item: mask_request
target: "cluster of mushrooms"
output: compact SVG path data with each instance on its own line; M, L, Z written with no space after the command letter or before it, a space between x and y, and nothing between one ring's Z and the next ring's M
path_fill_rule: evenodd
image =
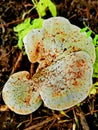
M66 19L62 17L54 17L44 20L42 27L39 29L33 29L25 36L23 40L27 56L31 63L35 63L38 62L39 64L35 74L31 77L28 71L22 71L12 74L4 86L2 93L3 99L6 105L13 111L18 114L20 114L24 115L29 114L35 111L41 106L42 102L43 101L46 107L47 107L53 110L64 110L69 108L79 103L85 99L87 97L92 86L93 65L95 61L95 48L92 42L92 38L91 37L87 38L86 33L82 33L80 32L80 28L72 24Z

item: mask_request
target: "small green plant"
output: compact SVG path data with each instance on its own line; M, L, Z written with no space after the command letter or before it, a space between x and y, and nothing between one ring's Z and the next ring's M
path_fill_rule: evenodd
M87 37L89 37L93 34L94 35L93 42L93 43L95 47L98 46L98 34L97 34L93 31L87 26L85 25L86 26L82 29L81 30L80 32L86 32Z
M93 76L93 78L98 78L98 34L97 34L93 31L87 26L85 24L85 26L82 30L81 28L81 32L86 32L87 37L90 37L93 33L94 38L93 36L93 43L95 47L96 55L96 60L93 66L94 71Z
M50 13L51 11L52 16L56 16L57 14L56 7L54 3L52 2L50 1L52 0L39 0L39 2L36 0L32 0L33 3L35 8L36 8L36 9L38 13L39 17L42 17L46 15L46 9L49 9Z
M96 90L98 87L98 82L97 82L93 84L91 89L89 95L94 94L96 94Z
M20 50L21 49L22 51L23 47L23 39L26 34L33 28L38 28L42 27L43 19L41 18L35 19L31 21L31 20L32 19L28 18L24 20L24 22L20 24L15 27L14 26L14 31L18 33L18 44L17 44Z
M26 34L32 29L35 28L33 29L37 28L41 28L43 23L43 19L42 17L46 15L46 9L49 9L50 13L51 11L52 16L56 16L57 14L56 7L54 3L52 2L50 1L52 0L42 0L36 1L38 0L32 0L32 1L34 5L34 7L27 12L23 14L23 20L24 18L26 15L26 14L30 13L30 12L32 9L36 9L39 16L40 17L33 20L30 19L32 18L26 18L23 23L18 24L15 28L14 26L14 31L17 33L18 37L18 44L17 44L20 50L21 49L22 51L23 47L23 39Z

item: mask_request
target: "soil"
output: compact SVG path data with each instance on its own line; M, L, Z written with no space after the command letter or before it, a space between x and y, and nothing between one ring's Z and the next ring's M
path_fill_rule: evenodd
M29 115L22 116L22 115L15 114L14 112L10 111L4 103L2 97L2 90L6 82L11 74L22 70L26 70L32 73L32 68L33 68L26 55L23 55L22 51L17 48L17 40L18 42L17 36L13 30L13 27L22 22L22 16L24 12L26 12L34 6L30 0L1 0L0 3L0 130L53 130L51 129L60 130L97 130L98 128L98 92L94 95L92 95L83 101L80 106L74 106L74 107L64 111L63 112L53 111L47 108L43 105L35 112ZM58 16L62 16L69 19L71 23L72 23L82 28L84 27L84 23L91 28L94 32L98 34L98 0L53 0L53 1L56 5L57 6ZM38 17L36 10L32 10L27 16L27 17L31 17L33 19ZM47 18L51 17L51 15L47 10L47 14L45 18ZM93 82L98 81L98 79L93 79Z

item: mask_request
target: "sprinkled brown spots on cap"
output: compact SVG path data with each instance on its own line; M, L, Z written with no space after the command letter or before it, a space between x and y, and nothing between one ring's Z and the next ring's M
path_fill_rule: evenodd
M80 33L80 28L72 24L66 19L62 17L54 17L44 20L44 21L41 29L33 29L25 36L23 40L26 53L31 63L39 62L39 65L35 74L31 77L30 76L29 72L25 71L18 72L12 75L7 82L4 87L2 92L3 98L8 107L13 111L19 114L29 114L34 111L38 109L41 104L42 100L48 108L56 110L64 110L69 108L84 100L87 97L92 85L93 63L94 65L95 59L95 49L91 37L87 38L85 33Z

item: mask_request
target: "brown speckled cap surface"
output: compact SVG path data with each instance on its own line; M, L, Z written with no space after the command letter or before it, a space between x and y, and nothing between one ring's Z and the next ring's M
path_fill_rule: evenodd
M92 38L91 37L87 38L86 33L81 33L80 30L82 30L78 27L70 23L68 19L61 17L54 17L44 20L42 28L38 29L33 29L25 36L23 40L24 42L25 49L29 59L32 63L37 62L41 63L40 64L39 69L42 68L46 67L46 66L51 64L58 56L64 52L67 54L72 53L70 52L85 51L90 55L91 59L91 63L94 63L95 59L95 50L94 46L92 42Z
M12 75L6 83L4 87L2 92L3 98L7 106L13 111L18 114L20 114L24 115L29 114L36 110L41 105L42 101L41 99L38 91L33 89L35 84L34 84L33 80L31 80L29 76L30 76L28 72L26 71L21 71L23 72L18 72Z
M84 100L87 97L92 86L92 80L93 68L90 62L90 58L88 54L85 52L81 51L79 52L75 52L70 54L65 57L64 57L52 64L41 72L42 77L40 75L40 78L46 77L46 78L41 87L40 88L40 94L42 99L47 107L56 110L64 110L73 106Z
M33 112L38 109L42 102L43 101L48 108L56 110L64 110L69 108L79 103L85 99L87 97L92 86L93 65L95 61L95 48L92 42L92 38L91 37L87 38L86 34L80 32L80 28L76 26L71 24L68 20L62 17L54 17L44 20L42 28L38 29L33 29L27 34L23 40L26 52L29 59L32 63L38 62L39 64L38 69L37 67L37 72L30 78L29 72L25 71L18 72L10 76L9 80L6 83L3 89L2 94L6 105L13 111L19 114L23 114L23 115L32 113Z

